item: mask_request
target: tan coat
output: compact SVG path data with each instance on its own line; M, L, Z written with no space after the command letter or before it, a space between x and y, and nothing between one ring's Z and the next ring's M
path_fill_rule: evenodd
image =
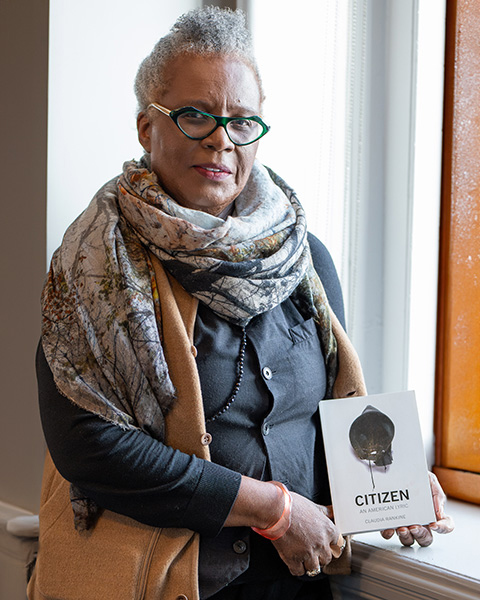
M39 554L34 572L28 587L28 600L199 600L198 563L199 535L187 529L159 528L144 525L128 517L106 510L102 514L93 530L81 533L74 529L69 493L69 483L60 475L47 453L41 497ZM158 260L153 259L160 298L164 348L171 379L177 391L177 399L166 419L166 444L204 459L210 459L208 446L199 378L194 356L193 334L198 302L181 287L176 280L167 275ZM334 331L339 344L340 371L334 389L336 397L365 394L363 379L356 355L335 316L332 316ZM332 573L349 573L350 551L349 545L341 557L324 570Z

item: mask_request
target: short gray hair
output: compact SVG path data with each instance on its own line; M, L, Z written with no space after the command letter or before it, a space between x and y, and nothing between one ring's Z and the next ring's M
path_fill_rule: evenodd
M187 54L206 56L220 56L231 57L241 61L248 65L253 71L258 83L262 103L264 99L262 82L254 55L251 37L245 23L245 15L241 10L222 9L214 5L190 11L179 17L168 34L160 39L154 47L152 51L142 62L136 76L134 88L138 103L138 112L144 111L154 99L154 94L160 90L165 89L166 84L164 77L166 66L177 56Z

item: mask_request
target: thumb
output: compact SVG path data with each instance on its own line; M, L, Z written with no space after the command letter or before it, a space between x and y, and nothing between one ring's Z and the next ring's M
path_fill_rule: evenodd
M334 544L330 544L330 549L331 547L332 554L335 558L339 558L342 553L344 548L346 544L346 541L341 534L340 534L336 543Z
M334 518L334 514L332 505L328 505L326 506L322 505L318 505L319 507L329 519L333 520Z

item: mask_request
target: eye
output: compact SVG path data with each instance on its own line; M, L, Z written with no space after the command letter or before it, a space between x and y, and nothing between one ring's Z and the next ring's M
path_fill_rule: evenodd
M238 131L244 131L249 130L253 128L255 124L256 123L248 119L240 119L240 118L234 120L230 122L230 127L231 127Z
M184 120L188 121L192 123L196 123L200 124L208 122L212 120L210 117L199 112L193 111L190 112L182 113L181 118Z

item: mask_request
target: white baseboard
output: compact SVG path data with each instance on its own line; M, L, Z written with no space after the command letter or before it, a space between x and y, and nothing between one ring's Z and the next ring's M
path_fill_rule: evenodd
M14 520L32 518L32 513L12 505L0 501L0 600L25 600L26 596L27 572L27 564L34 558L37 547L37 540L23 535L16 535L10 532L8 524Z

